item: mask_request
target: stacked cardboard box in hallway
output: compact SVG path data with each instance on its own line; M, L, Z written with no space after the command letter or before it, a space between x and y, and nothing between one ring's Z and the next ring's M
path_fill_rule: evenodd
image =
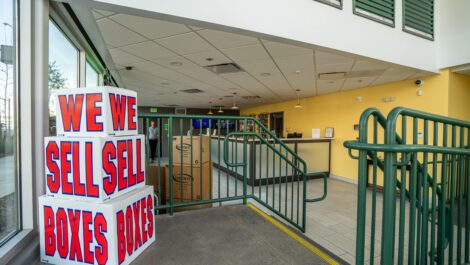
M170 198L169 185L172 184L173 190L173 202L176 203L210 199L211 191L211 186L212 164L210 159L209 140L209 136L177 136L173 137L173 154L172 183L170 183L170 169L167 165L165 175L166 189L166 199L168 203ZM204 204L202 205L180 208L176 210L186 210L200 208L211 207L211 204Z
M71 89L59 90L56 94L57 107L56 109L57 137L45 137L45 159L46 195L39 197L40 242L41 262L57 264L129 264L155 240L154 203L152 186L145 186L145 136L137 134L137 97L135 92L111 87Z

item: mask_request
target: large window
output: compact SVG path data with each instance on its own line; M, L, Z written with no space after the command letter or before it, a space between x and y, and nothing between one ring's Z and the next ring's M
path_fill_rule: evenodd
M99 75L97 71L93 68L91 64L87 61L86 64L86 71L85 75L86 82L85 82L87 87L99 86Z
M18 130L17 129L17 113L16 109L17 103L17 81L16 30L17 27L16 22L16 1L12 0L1 0L0 3L0 246L13 235L20 230L19 189L19 171L17 165L18 160L17 143Z
M56 104L54 94L58 89L67 88L74 88L79 86L79 50L74 45L51 19L49 25L49 131L50 135L56 135L56 117L55 108Z

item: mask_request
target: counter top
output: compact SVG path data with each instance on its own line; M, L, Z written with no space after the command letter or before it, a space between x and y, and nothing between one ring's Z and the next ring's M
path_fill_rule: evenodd
M286 143L306 142L328 142L334 140L334 138L278 138L282 141ZM235 140L240 141L244 138L238 137L240 138L230 137L229 141L230 140ZM252 141L259 142L259 139L250 139L247 141ZM218 139L219 137L217 136L211 136L213 140L214 139ZM220 136L220 140L221 139L225 139L225 136ZM267 141L272 141L271 137L267 139Z

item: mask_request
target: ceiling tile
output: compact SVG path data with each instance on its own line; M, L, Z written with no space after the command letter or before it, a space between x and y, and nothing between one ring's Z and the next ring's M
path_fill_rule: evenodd
M104 10L98 9L94 9L92 10L102 15L103 16L110 16L116 13Z
M352 69L352 71L361 71L380 70L384 70L388 68L389 67L387 64L381 63L383 64L378 63L374 63L366 61L362 61L356 61Z
M269 58L265 59L261 59L246 61L242 61L238 62L238 65L247 72L251 74L257 78L262 74L279 75L281 74L276 66L273 61Z
M204 30L198 31L198 35L199 34L219 49L223 49L236 47L249 45L254 44L260 44L257 38L231 33L213 30L206 29Z
M315 79L313 75L311 74L301 74L297 75L290 75L286 76L287 79L293 88L294 89L300 89L300 90L305 92L309 91L313 91L314 93L315 83Z
M208 84L217 88L231 88L236 86L236 85L217 75L213 73L212 72L200 67L197 67L193 68L189 68L178 70L180 72L185 74L186 75L194 78Z
M354 58L337 55L332 53L328 53L319 51L315 51L315 57L316 63L317 65L334 64L343 64L352 63L354 60Z
M340 88L344 80L345 79L341 79L337 80L319 80L317 81L318 95L319 95L336 92L340 91Z
M265 50L262 45L258 44L253 45L243 46L242 46L234 48L224 49L222 51L223 53L236 62L253 60L262 59L266 59L270 58L266 51Z
M364 77L360 78L347 78L344 83L342 87L342 90L356 89L357 88L366 87L370 85L377 77Z
M177 23L170 22L154 19L143 17L135 16L124 14L118 14L110 17L110 18L119 23L141 34L150 39L156 39L184 33L191 31L186 25Z
M323 73L340 72L349 72L353 64L352 60L351 62L347 63L332 64L328 64L318 65L316 66L317 72L316 70L317 74Z
M151 60L161 65L175 70L187 68L193 68L198 66L194 63L180 56L176 56L174 57L162 58ZM177 65L176 63L181 63L181 65Z
M188 27L195 31L203 30L204 28L199 27L191 25L187 25Z
M248 74L244 72L238 72L240 73L236 73L224 74L223 77L244 88L249 90L253 89L254 90L265 90L265 87L259 82Z
M273 58L281 70L286 76L291 75L298 75L299 73L296 71L300 71L300 74L307 74L314 76L314 71L313 54L302 54L304 55L299 55L283 57Z
M145 38L130 30L107 18L105 18L97 21L98 26L104 39L106 43L114 47L118 47L140 42L144 41Z
M129 53L140 57L149 60L160 58L165 58L172 57L176 56L176 54L163 47L156 43L152 41L146 41L148 42L137 43L139 44L134 44L122 47L120 47L120 49Z
M164 67L152 62L147 61L143 61L143 62L134 63L131 65L135 68L133 70L137 71L150 74L153 75L158 73L165 72L169 70L168 68Z
M101 18L104 17L103 15L93 10L91 10L91 12L95 19L96 20Z
M404 80L412 77L415 73L415 71L410 69L402 68L392 67L388 69L373 83L374 85L381 84L391 82Z
M144 61L144 60L140 58L130 54L122 51L117 48L113 49L110 49L109 51L113 60L115 64L124 65L130 64L138 62Z
M177 53L182 54L188 54L207 51L214 50L214 47L212 46L206 41L193 32L189 32L191 33L187 33L174 36L157 40L155 41L167 48Z
M210 51L204 52L189 54L184 55L182 56L201 66L215 65L224 63L228 63L233 62L224 55L218 51L217 50L214 50ZM209 58L212 60L207 60Z
M274 58L279 57L291 56L305 54L313 54L313 50L297 46L275 42L264 42L265 47L268 51Z

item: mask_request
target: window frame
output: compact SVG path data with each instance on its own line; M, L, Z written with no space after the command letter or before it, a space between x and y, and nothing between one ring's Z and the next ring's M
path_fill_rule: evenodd
M14 24L12 27L12 43L13 43L15 63L13 69L14 91L13 95L15 100L14 105L14 117L13 122L15 130L15 158L14 162L15 166L15 190L18 210L16 211L17 219L17 229L6 236L2 239L0 239L0 249L23 230L22 197L21 181L22 173L20 161L21 153L21 141L20 136L21 132L19 115L20 113L20 65L20 40L19 36L20 26L20 0L13 0L13 12L14 16L13 18Z
M435 40L436 26L435 21L436 23L436 1L432 0L433 10L432 19L433 27L432 34L427 33L409 26L406 26L406 21L405 23L406 17L406 13L405 15L406 9L406 1L408 0L402 0L402 31L428 40L433 41Z
M37 258L38 236L38 196L45 193L43 140L48 134L48 104L44 103L48 96L48 68L49 30L48 23L51 18L68 39L78 48L80 54L78 72L79 87L85 82L85 64L86 60L94 62L95 70L99 70L100 84L102 86L106 67L83 34L85 34L76 26L75 22L62 3L53 1L14 0L16 4L15 16L16 28L15 35L16 45L15 50L16 62L15 69L16 89L15 93L16 99L16 119L17 133L16 137L17 145L17 158L16 163L18 174L19 213L21 217L19 221L19 229L6 240L0 248L0 264L6 264L13 260L27 264L34 263ZM22 255L17 254L24 250L34 254Z
M343 0L315 0L313 1L328 5L335 8L342 10L343 8ZM340 2L337 4L333 2L335 2Z
M395 28L396 24L396 18L397 18L396 14L397 8L396 10L397 5L397 1L393 0L393 18L390 22L387 18L381 16L357 7L357 0L353 0L353 6L352 4L353 14L382 24L390 27Z

